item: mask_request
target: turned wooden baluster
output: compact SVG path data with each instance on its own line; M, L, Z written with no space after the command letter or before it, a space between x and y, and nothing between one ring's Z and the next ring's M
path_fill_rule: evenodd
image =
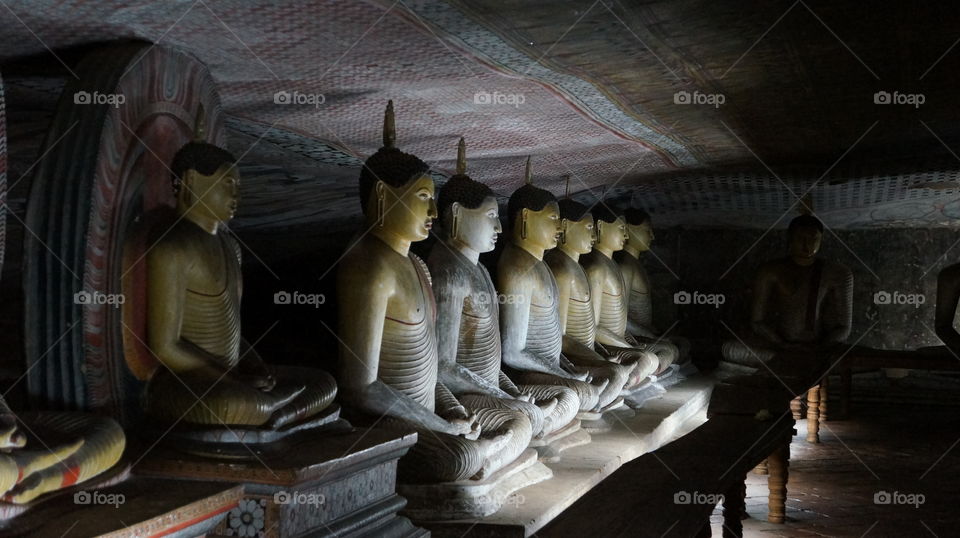
M828 397L827 393L828 385L828 377L825 375L820 384L819 399L820 403L819 414L819 422L822 423L827 421L827 417Z
M790 405L790 409L794 420L801 420L802 403L801 398L802 397L798 396L791 400Z
M753 470L754 473L758 475L768 475L768 467L767 460L765 459L758 463L757 466Z
M745 513L746 476L744 480L733 485L724 495L723 510L723 516L724 518L722 536L725 538L743 538L743 529L742 520Z
M807 412L806 416L807 422L807 436L806 440L811 443L819 443L820 405L820 395L821 385L816 385L807 391Z
M789 459L789 448L791 437L788 436L785 440L779 443L777 447L767 459L769 472L768 483L768 522L781 524L785 522L787 483L789 475L788 471Z

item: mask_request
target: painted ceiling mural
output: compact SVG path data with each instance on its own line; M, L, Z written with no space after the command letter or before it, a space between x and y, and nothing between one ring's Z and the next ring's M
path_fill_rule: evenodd
M56 2L20 0L1 10L0 61L7 62L112 40L139 39L189 51L211 67L229 117L231 149L249 152L243 164L256 177L250 199L259 201L239 215L245 224L262 223L286 181L311 194L312 209L289 208L288 219L324 219L356 214L355 181L360 161L377 149L383 107L388 98L396 102L399 146L429 162L440 178L452 172L457 138L466 137L470 173L504 197L521 184L524 158L532 154L535 182L562 195L568 174L574 197L592 203L605 191L607 199L648 208L663 225L769 227L809 190L818 211L832 227L953 225L959 215L957 196L960 104L953 97L951 75L960 65L960 53L949 54L960 16L943 6L916 13L907 6L864 7L855 2L559 1L347 1L258 3L236 0ZM876 101L882 94L923 96L923 106ZM934 35L918 44L908 36L922 27ZM5 76L22 89L29 77ZM804 174L791 173L793 163L805 163Z

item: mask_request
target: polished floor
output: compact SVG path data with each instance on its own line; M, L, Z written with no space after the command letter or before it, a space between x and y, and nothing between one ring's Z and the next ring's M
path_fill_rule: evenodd
M960 406L939 407L901 401L897 403L868 403L861 401L853 406L850 419L828 421L821 431L821 443L816 445L805 442L806 420L798 421L791 452L786 525L767 523L767 477L751 473L747 477L746 507L749 516L744 522L744 536L779 536L798 537L825 536L882 537L960 536L960 480ZM722 536L722 518L719 507L712 517L713 536Z

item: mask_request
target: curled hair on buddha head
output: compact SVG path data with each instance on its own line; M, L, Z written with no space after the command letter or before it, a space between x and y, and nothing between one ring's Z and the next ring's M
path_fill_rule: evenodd
M593 215L598 222L614 223L620 215L616 213L602 200L593 207L592 211Z
M590 209L585 205L568 198L564 198L558 202L560 218L575 222L582 220L587 216L592 216Z
M201 104L198 109L196 123L194 127L194 138L178 150L173 159L170 167L172 174L172 187L175 195L179 194L182 182L187 171L193 170L205 176L213 175L224 164L232 165L236 164L237 159L228 151L213 144L205 142L205 129L204 110Z
M440 189L437 198L438 213L441 219L445 219L453 204L457 203L468 209L477 209L487 197L495 197L494 192L486 185L470 178L466 173L465 141L461 137L458 146L457 169L456 174L449 179Z
M811 229L816 231L822 233L824 229L823 223L817 218L810 214L803 214L792 219L788 226L788 237L800 229Z
M638 226L651 221L651 217L645 210L634 208L628 208L624 210L623 214L627 224L633 226Z
M525 184L511 194L508 203L508 220L511 226L523 209L528 209L534 211L541 211L551 202L557 202L556 198L550 191L536 187L532 183L532 179L530 158L528 157L526 162L525 177Z
M204 142L189 142L180 149L175 155L171 165L173 190L175 195L178 194L185 175L189 170L193 170L205 176L213 175L223 164L234 165L237 159L228 151L215 145Z
M404 153L395 147L396 136L393 103L389 100L384 115L383 138L383 146L364 162L359 179L359 192L362 211L366 214L368 201L370 194L378 180L392 187L401 187L413 180L429 172L429 166L414 155Z

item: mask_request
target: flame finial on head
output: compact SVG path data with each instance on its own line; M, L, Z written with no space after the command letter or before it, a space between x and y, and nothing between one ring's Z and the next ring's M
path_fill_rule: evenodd
M813 215L814 211L814 207L812 195L807 192L799 202L798 208L798 212L802 215Z
M392 100L388 100L388 103L384 113L383 136L383 148L394 148L396 144L396 130L394 109Z
M456 165L456 175L466 175L466 153L465 155L466 147L464 137L460 137L458 144L458 149Z
M567 174L563 176L565 180L565 198L568 199L570 198L570 181L571 177L570 174Z
M206 137L205 112L202 104L199 104L194 127L193 140L195 142L204 142Z
M531 158L529 155L526 160L525 169L525 174L524 176L525 184L532 185L532 177Z

